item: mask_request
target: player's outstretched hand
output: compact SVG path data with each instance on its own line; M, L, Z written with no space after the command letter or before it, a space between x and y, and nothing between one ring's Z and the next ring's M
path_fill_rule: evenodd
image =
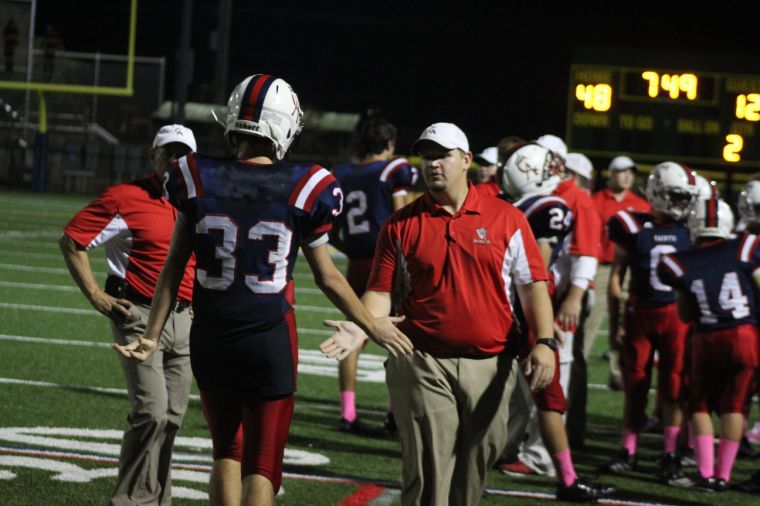
M370 336L375 342L387 350L394 357L400 355L411 354L414 348L410 340L395 326L406 318L404 316L396 317L389 317L376 318Z
M125 299L118 299L108 294L100 289L89 298L91 305L98 311L118 323L123 322L130 314L131 302Z
M525 375L530 381L530 387L533 392L547 387L554 377L555 369L555 362L554 351L546 345L536 345L523 363L523 367Z
M138 340L123 346L116 343L112 343L112 348L126 358L131 358L139 362L143 362L149 358L157 348L158 340L142 337L141 336Z
M320 349L325 356L329 358L335 358L339 361L347 356L356 349L360 348L367 339L367 335L359 326L352 322L348 321L342 321L324 320L324 325L336 329L335 333L319 345Z

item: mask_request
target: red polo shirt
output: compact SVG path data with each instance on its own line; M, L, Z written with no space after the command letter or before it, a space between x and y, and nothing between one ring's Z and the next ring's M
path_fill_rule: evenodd
M546 280L547 276L536 241L523 214L513 206L499 199L483 196L470 183L468 195L461 209L452 216L427 193L391 216L381 231L367 289L382 292L392 291L398 243L406 260L412 287L411 293L402 304L401 311L407 318L398 326L419 349L440 356L492 356L503 351L514 320L509 296L511 284L525 284Z
M609 189L604 189L597 192L592 196L592 200L603 225L607 224L611 217L621 210L652 213L652 208L648 201L631 191L626 192L622 200L618 201ZM609 264L613 262L615 245L609 238L607 234L606 226L602 226L600 251L598 259L602 263Z
M148 177L110 187L76 214L63 230L77 245L87 250L104 244L108 265L108 273L125 279L134 290L146 297L152 298L157 281L168 253L177 210L162 196L162 187L156 176L152 175ZM196 258L190 257L178 293L178 299L191 301Z
M489 182L477 183L476 188L481 195L495 197L499 195L501 191L497 183L493 181L487 181Z
M595 207L588 192L575 184L575 180L571 178L560 183L555 190L554 194L563 198L572 212L575 219L569 251L570 255L597 257L603 226Z

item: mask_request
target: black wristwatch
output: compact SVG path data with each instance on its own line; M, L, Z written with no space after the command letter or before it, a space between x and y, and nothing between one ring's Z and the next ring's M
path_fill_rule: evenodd
M556 340L553 338L541 338L536 340L536 345L542 344L547 346L556 353L558 350L558 346Z

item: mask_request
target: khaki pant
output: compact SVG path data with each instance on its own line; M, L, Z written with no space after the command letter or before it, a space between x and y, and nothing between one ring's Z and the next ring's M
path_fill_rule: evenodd
M192 379L189 351L189 335L192 319L191 310L186 308L181 312L172 312L162 332L158 349L149 359L141 363L119 356L125 376L131 407L120 453L117 482L109 502L110 505L171 505L171 459L174 440L186 410ZM122 345L137 340L145 332L150 306L133 303L131 314L123 324L111 323L114 340Z
M438 358L416 349L413 354L389 358L386 365L386 379L391 397L394 416L398 425L402 455L402 492L401 501L403 505L473 505L478 503L484 490L486 474L498 458L506 443L509 399L516 383L516 361L510 356L504 355L481 359L457 358Z

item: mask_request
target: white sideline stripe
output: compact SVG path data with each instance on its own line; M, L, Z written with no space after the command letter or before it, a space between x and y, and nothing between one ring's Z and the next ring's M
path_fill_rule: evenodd
M57 268L34 266L20 264L0 263L0 269L18 271L54 274L70 274L67 268ZM93 271L94 276L105 276L106 273L101 271Z
M46 230L5 230L0 232L0 239L29 238L54 238L59 237L61 232L60 229L48 229Z
M0 303L0 309L11 309L37 311L69 314L90 315L102 315L98 311L91 309L85 309L61 307L23 304ZM340 315L343 313L334 308L304 305L295 305L295 311Z
M28 283L4 281L0 281L0 287L5 287L27 289L34 289L54 291L77 292L81 291L78 287L69 285L58 285L48 284ZM318 295L322 294L321 290L314 288L296 288L296 294L300 293L308 295Z
M42 259L47 260L52 260L61 261L63 258L61 254L43 253L31 253L26 251L4 250L0 249L0 256L14 256L26 258Z

